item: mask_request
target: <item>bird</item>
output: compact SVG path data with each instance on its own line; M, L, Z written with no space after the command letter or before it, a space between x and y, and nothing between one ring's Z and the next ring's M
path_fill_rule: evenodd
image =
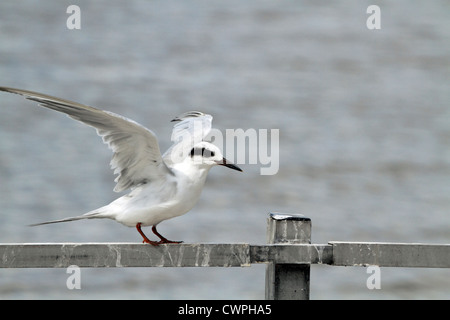
M183 242L168 240L156 230L157 225L163 221L183 215L192 209L199 199L208 173L211 168L218 165L242 172L241 168L226 159L219 148L213 144L204 140L212 128L212 116L199 111L188 111L172 119L174 123L171 139L174 143L165 153L161 154L157 136L151 130L132 120L118 114L67 100L36 92L0 86L0 91L17 94L35 102L40 106L64 113L70 117L96 129L97 133L112 151L113 155L110 165L116 175L114 192L120 192L130 189L128 193L106 205L81 215L33 224L34 226L89 219L112 219L126 226L135 228L143 238L143 242L154 246ZM149 226L160 241L150 240L140 228Z

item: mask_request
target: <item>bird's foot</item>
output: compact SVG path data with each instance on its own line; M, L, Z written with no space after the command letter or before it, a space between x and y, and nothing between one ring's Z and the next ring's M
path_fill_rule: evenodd
M182 241L175 241L169 240L165 238L162 238L164 239L160 239L162 240L157 243L162 244L179 244L184 242Z
M159 241L154 241L147 239L145 241L144 239L142 243L147 243L153 245L153 246L157 246L161 244L179 244L184 242L182 241L172 241L167 239Z
M163 236L157 231L156 226L155 224L152 228L152 232L158 237L162 240L159 241L159 244L179 244L184 242L182 241L175 241L169 240Z
M140 233L143 238L143 243L152 244L150 245L157 246L161 244L179 244L184 242L182 241L175 241L169 240L164 237L157 232L156 227L157 226L153 226L152 230L156 236L157 235L161 240L159 241L153 241L147 238L147 236L142 232L141 227L141 223L138 223L136 226L137 231Z
M160 242L149 240L148 238L146 239L145 239L141 242L144 243L150 244L154 246L158 246L160 243Z

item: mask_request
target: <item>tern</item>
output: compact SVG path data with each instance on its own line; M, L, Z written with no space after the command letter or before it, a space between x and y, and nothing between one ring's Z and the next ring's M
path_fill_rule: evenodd
M171 139L174 143L165 154L161 154L157 138L153 132L135 121L114 113L78 103L31 91L0 86L0 91L21 95L29 100L37 102L40 106L64 113L70 117L96 129L97 133L113 152L111 167L116 175L114 192L119 192L130 189L129 193L104 206L79 216L33 224L33 226L88 219L111 219L129 227L135 227L143 238L143 243L154 245L183 242L169 240L161 235L155 227L162 221L183 215L192 209L198 201L208 173L211 168L217 165L225 166L238 171L242 171L239 167L225 159L219 148L204 139L211 130L213 116L197 111L187 112L173 119L174 125ZM149 240L140 228L152 225L152 232L161 240L155 241Z

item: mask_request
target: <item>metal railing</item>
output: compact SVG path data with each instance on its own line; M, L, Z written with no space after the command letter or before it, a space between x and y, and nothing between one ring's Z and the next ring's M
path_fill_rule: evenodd
M266 299L309 299L309 289L310 269L312 264L325 264L333 266L364 266L397 267L450 268L450 244L383 243L373 242L348 242L332 241L327 244L311 244L311 220L301 215L281 214L269 214L267 232L268 244L256 245L243 243L223 244L201 243L160 245L156 247L147 244L127 243L42 243L0 244L0 268L66 268L72 265L94 268L111 267L245 267L258 263L266 263Z

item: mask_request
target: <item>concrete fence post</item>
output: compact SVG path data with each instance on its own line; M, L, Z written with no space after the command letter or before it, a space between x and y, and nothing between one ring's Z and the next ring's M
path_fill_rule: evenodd
M309 300L310 274L310 264L278 264L273 262L269 262L266 268L266 282L265 297L269 300ZM290 214L270 213L268 218L267 233L267 238L268 244L311 244L311 219L302 215Z

